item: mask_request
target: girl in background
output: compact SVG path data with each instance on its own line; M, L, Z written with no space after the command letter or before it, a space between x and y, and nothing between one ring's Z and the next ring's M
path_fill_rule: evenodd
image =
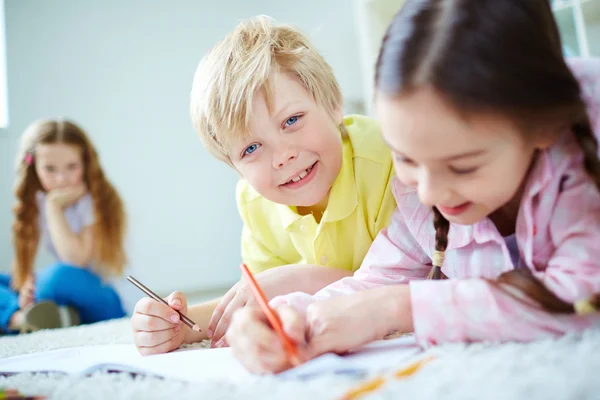
M95 149L85 133L74 123L63 120L39 120L30 125L23 134L21 149L17 159L17 176L15 190L17 200L14 210L13 237L15 255L12 276L0 275L0 332L31 331L100 321L125 316L121 300L106 278L121 275L126 263L124 247L125 219L124 207L116 190L104 175ZM40 241L57 262L36 274L33 267Z

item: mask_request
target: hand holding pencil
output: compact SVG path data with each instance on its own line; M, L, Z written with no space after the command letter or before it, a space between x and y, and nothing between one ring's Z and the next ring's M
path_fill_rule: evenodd
M279 372L294 366L307 359L304 349L305 341L305 328L304 319L293 308L286 306L282 306L274 310L270 308L260 288L249 271L242 264L242 271L245 279L250 285L259 306L246 306L235 313L226 335L227 342L231 347L235 356L252 373L270 373Z
M348 296L337 296L312 302L303 316L290 306L281 306L271 311L265 300L261 302L259 292L256 300L262 307L246 307L236 312L226 336L228 344L232 347L234 354L246 367L249 371L257 373L277 373L294 365L294 359L301 361L307 360L328 352L344 353L374 340L382 339L389 331L413 332L410 287L406 285L390 285L358 292ZM247 280L253 282L250 274ZM259 287L254 281L253 287Z
M177 349L184 343L193 341L188 338L190 332L200 330L196 324L187 317L187 303L186 298L181 292L174 292L164 300L143 285L132 277L128 277L129 281L149 296L142 299L137 303L131 320L134 342L142 355L148 355L164 353Z

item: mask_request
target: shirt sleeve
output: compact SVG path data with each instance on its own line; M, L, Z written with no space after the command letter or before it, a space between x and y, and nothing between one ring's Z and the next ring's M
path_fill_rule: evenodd
M600 58L572 58L567 61L573 73L580 83L581 91L581 95L586 104L593 130L597 133L600 132Z
M91 225L95 222L95 217L94 213L93 200L90 194L88 192L78 200L77 205L76 213L78 217L81 222L81 227L82 229Z
M271 301L271 305L275 307L281 304L288 304L295 308L301 313L305 313L307 307L314 301L328 298L334 296L343 295L386 285L407 283L412 280L416 279L420 280L426 277L430 268L430 259L421 248L409 230L400 211L396 209L392 216L390 225L379 233L369 250L361 266L352 277L347 277L329 285L312 296L304 293L293 293L288 295L276 297Z
M253 234L249 227L245 223L242 230L241 249L243 261L254 274L279 266L289 264L277 256L270 250L257 238Z
M411 289L411 300L415 335L420 344L425 345L458 341L527 341L564 334L569 331L583 329L594 323L594 317L586 316L551 314L543 310L535 303L516 290L481 278L444 280L440 281L425 280L431 261L408 228L401 212L395 211L389 227L383 230L375 240L362 265L353 277L345 278L328 286L313 296L303 293L294 293L273 299L271 305L289 304L304 314L312 302L333 296L348 294L384 285L408 283ZM570 303L600 290L600 266L593 264L593 260L600 259L600 248L594 245L594 239L600 237L600 200L594 186L582 177L586 184L578 184L575 178L571 185L565 185L557 210L578 209L566 218L562 215L555 215L550 228L558 246L545 271L537 272L537 278L541 280L560 297ZM577 198L583 206L576 207L568 200ZM422 223L431 223L423 219Z
M272 299L273 304L288 303L302 311L314 300L367 289L386 284L409 283L414 327L417 340L423 345L457 341L526 341L562 335L570 331L579 331L599 323L597 314L585 316L548 313L518 290L481 278L434 281L424 279L430 267L429 259L408 228L401 213L396 211L388 228L382 231L376 239L360 269L350 278L346 278L327 287L313 296L297 293ZM600 247L597 242L600 235L600 197L598 189L581 168L581 159L575 159L563 184L549 227L552 239L552 254L545 269L532 273L559 297L570 304L600 291ZM587 105L592 126L598 138L600 131L600 61L594 60L580 63L571 63L575 74L582 84L582 95Z
M531 300L512 288L502 287L482 279L431 281L411 282L411 298L415 331L418 340L424 343L485 340L494 341L526 341L560 335L570 331L578 331L598 323L598 315L585 316L547 313ZM600 236L600 191L582 168L582 158L575 157L572 164L568 167L549 227L552 243L547 244L552 252L545 270L533 271L534 275L562 300L573 303L600 291L600 247L598 243ZM596 137L600 135L600 60L571 60L571 65L582 86L582 95L588 107L588 111Z
M389 226L393 214L396 209L396 201L395 201L392 188L397 179L394 174L393 168L390 168L389 175L379 212L375 221L375 230L376 234L378 234L384 229ZM376 235L372 235L375 237Z

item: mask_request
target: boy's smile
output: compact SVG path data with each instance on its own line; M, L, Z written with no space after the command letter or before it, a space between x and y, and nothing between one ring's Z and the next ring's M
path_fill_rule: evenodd
M317 168L318 160L309 167L295 174L289 179L284 183L279 186L287 188L297 188L301 187L310 182L317 172Z

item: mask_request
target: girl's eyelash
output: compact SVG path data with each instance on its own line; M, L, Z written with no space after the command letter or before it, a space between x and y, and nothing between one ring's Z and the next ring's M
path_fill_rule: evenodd
M479 167L475 167L464 169L460 169L452 167L450 167L450 170L454 173L458 175L464 175L469 174L475 172L478 168Z
M405 157L397 155L394 155L394 158L399 162L409 165L413 165L415 164L414 161L411 160Z
M480 167L463 168L463 169L450 166L449 165L449 169L455 174L460 175L464 175L472 173L478 170L479 168ZM398 162L402 163L409 166L413 166L416 165L414 161L401 155L395 154L394 155L394 159Z

